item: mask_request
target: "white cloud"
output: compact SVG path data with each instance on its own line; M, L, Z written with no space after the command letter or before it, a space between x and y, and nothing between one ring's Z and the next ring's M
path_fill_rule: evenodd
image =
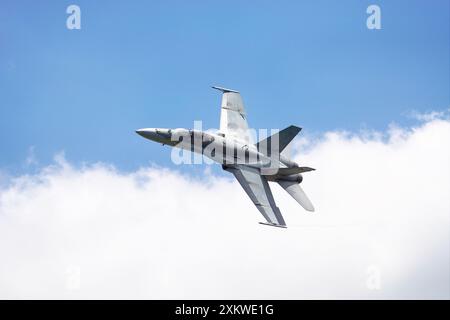
M416 128L406 129L391 127L388 132L356 135L331 132L316 141L300 140L296 148L297 160L318 170L305 176L303 186L317 209L316 213L308 213L275 184L271 187L288 224L288 230L257 225L263 219L232 176L217 176L205 170L205 177L191 177L183 174L183 166L177 171L161 168L145 168L133 173L122 173L103 163L77 168L59 156L55 164L34 175L26 175L0 185L0 298L279 298L449 298L450 132L450 120L434 118ZM371 291L368 286L379 271L380 289Z
M423 122L427 122L432 121L437 119L448 118L450 114L450 108L442 111L431 111L426 113L422 113L415 110L412 110L414 111L408 113L409 117L416 119Z

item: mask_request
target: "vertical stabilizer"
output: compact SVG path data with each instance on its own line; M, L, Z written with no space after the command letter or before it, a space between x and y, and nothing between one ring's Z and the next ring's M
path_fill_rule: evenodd
M269 156L274 152L279 155L301 130L301 128L292 125L257 143L256 145L259 151Z

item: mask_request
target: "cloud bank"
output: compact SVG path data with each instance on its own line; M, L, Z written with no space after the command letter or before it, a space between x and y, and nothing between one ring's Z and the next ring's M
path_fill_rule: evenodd
M263 219L232 176L213 175L207 169L202 177L184 176L182 166L177 170L151 167L124 174L106 163L76 167L60 156L53 164L32 175L24 175L0 184L0 298L53 298L244 299L377 298L450 298L449 258L450 252L450 120L433 116L413 128L392 127L386 132L368 132L357 134L330 132L316 139L301 138L293 148L296 160L318 170L306 175L302 185L316 207L316 213L306 212L277 185L271 186L289 229L273 228L256 224Z

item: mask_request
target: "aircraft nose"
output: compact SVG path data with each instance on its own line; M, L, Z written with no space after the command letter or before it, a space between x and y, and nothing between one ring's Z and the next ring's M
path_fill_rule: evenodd
M145 129L138 129L134 131L136 132L136 133L140 135L142 135L144 133Z
M134 131L141 136L145 136L145 134L146 130L144 129L138 129Z
M150 138L154 136L155 132L155 131L151 129L146 128L144 129L139 129L135 130L136 133L145 138Z

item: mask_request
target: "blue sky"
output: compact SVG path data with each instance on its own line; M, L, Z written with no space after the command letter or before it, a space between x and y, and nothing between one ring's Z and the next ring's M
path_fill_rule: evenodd
M40 165L49 163L56 152L64 150L68 159L76 163L100 161L110 163L124 170L133 170L150 162L170 166L170 150L144 140L133 132L140 127L191 127L194 120L203 120L205 127L218 127L220 95L208 86L217 84L239 90L243 96L251 126L257 128L281 128L294 124L302 126L305 132L318 133L335 129L358 130L363 127L383 131L392 121L408 125L412 120L405 115L412 110L423 112L449 108L449 1L241 1L0 1L0 169L12 173L33 170L24 163L31 146ZM367 30L366 25L366 9L369 4L379 4L382 14L382 30ZM71 4L79 5L82 13L81 30L67 30L66 25L66 7Z

